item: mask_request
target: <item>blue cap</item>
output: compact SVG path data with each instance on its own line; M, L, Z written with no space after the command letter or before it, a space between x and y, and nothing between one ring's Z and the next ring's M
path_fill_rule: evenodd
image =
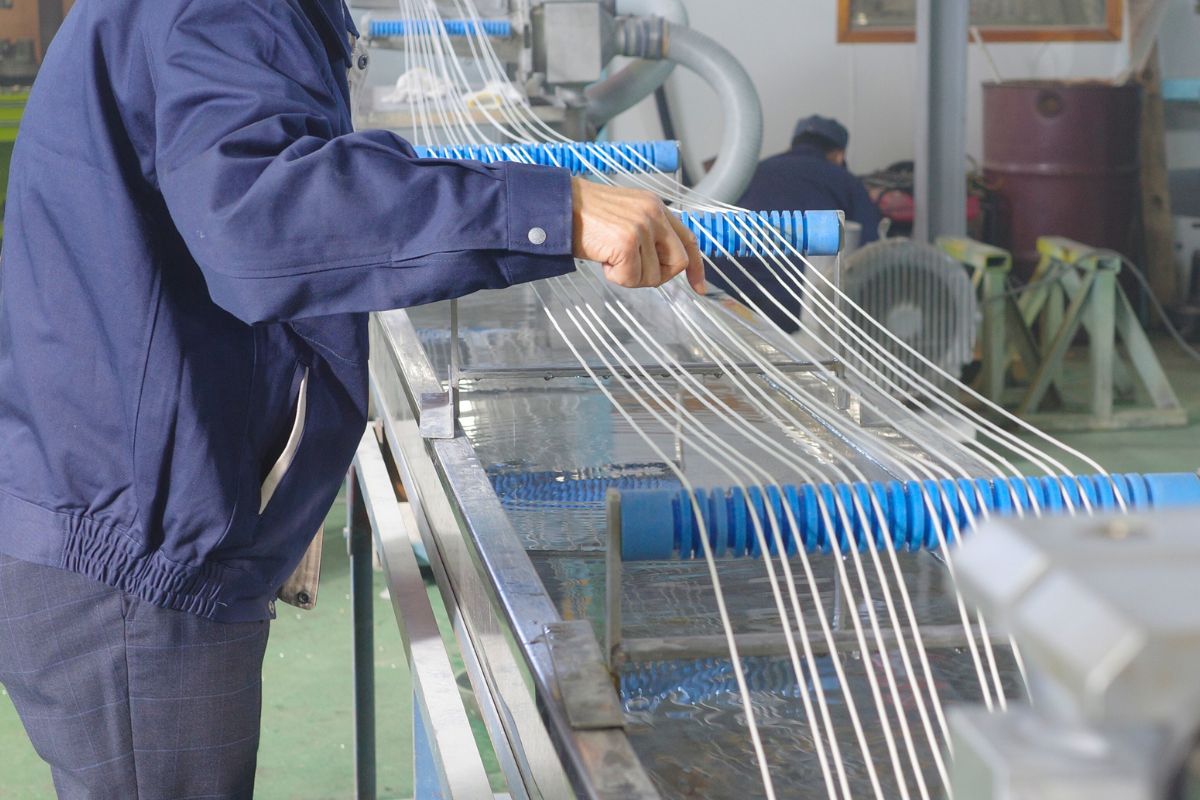
M813 115L798 121L793 134L793 139L804 134L812 134L822 137L839 149L845 150L848 146L849 134L846 128L835 119L817 115Z
M668 489L624 491L621 495L622 554L623 560L670 560L676 548L676 521L673 501L678 492Z
M843 215L837 211L803 211L805 238L802 250L807 255L837 255L843 246Z
M652 151L653 155L652 162L659 170L665 173L672 173L678 170L680 161L679 146L678 141L668 141L661 140L652 142Z
M1152 505L1156 508L1163 508L1200 505L1200 477L1195 473L1162 473L1158 474L1146 474L1144 477L1148 487Z

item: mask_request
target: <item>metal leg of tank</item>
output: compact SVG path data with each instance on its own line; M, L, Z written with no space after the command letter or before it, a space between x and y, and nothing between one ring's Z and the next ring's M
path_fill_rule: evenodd
M414 797L423 800L442 800L445 796L439 779L437 765L423 719L424 712L419 695L414 692L413 701L413 753Z
M374 680L373 558L371 525L358 476L353 470L348 476L347 506L347 540L351 569L351 598L353 626L354 717L355 725L355 800L374 800L376 793L375 703Z

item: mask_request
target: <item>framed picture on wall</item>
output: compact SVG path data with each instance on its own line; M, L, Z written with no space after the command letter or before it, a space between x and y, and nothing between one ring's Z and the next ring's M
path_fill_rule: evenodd
M1123 11L1122 0L970 0L972 25L978 26L984 40L1012 42L1029 41L1116 41L1122 38ZM838 0L838 42L912 42L915 38L916 0Z

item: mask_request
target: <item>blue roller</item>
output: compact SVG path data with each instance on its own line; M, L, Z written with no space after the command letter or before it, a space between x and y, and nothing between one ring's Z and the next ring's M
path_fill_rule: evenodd
M679 165L679 146L677 141L652 141L602 142L568 142L525 144L493 144L458 146L418 146L414 148L421 158L464 159L491 163L503 161L513 161L568 168L576 176L598 172L608 174L623 171L644 173L654 169L668 173L676 172Z
M482 20L460 19L441 20L447 35L454 37L464 37L475 34L480 30L490 37L503 38L511 37L513 31L511 22L506 19L486 19ZM368 36L374 38L400 37L407 35L427 35L439 31L438 25L428 20L394 19L392 20L371 20L368 30Z
M723 255L722 248L734 257L749 257L783 250L779 242L780 236L793 248L807 256L836 255L842 248L843 217L839 211L729 211L725 212L681 212L681 219L697 236L702 250L711 257ZM776 235L762 233L764 227L772 229Z
M1082 509L1084 496L1096 511L1119 509L1118 495L1131 510L1200 507L1200 477L1193 473L923 481L811 485L739 489L710 489L698 495L713 550L735 556L761 556L754 521L756 515L773 554L776 550L767 505L781 525L781 540L790 554L802 545L808 552L831 552L835 538L842 550L882 546L885 525L896 550L934 549L940 546L937 523L941 523L941 535L950 540L984 509L997 516L1014 515L1018 508L1031 511L1035 504L1046 513L1061 513L1069 508ZM687 491L679 487L621 491L622 556L628 560L689 559L703 555L699 529ZM832 531L819 511L818 496L827 503ZM865 520L859 515L855 499L868 516Z

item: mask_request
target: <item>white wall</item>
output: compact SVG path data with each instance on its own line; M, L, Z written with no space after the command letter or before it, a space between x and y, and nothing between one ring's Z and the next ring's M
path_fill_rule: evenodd
M764 155L786 149L796 119L814 112L838 118L851 130L850 161L855 172L866 172L912 156L914 131L915 51L913 44L836 44L836 0L686 0L693 27L722 43L743 63L757 85L765 113ZM1004 78L1111 78L1127 65L1125 43L992 44L988 46ZM678 69L670 84L676 123L693 165L715 154L720 143L722 109L715 105L711 91L693 76ZM973 46L969 62L968 153L979 159L982 151L982 105L980 84L992 77L983 54ZM612 138L654 138L662 135L652 103L648 100L612 124Z

